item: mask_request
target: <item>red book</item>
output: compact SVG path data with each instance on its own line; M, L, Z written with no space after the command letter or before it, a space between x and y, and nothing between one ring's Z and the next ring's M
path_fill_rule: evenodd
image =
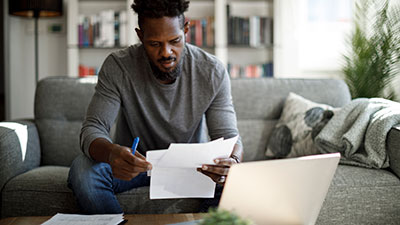
M89 46L93 46L93 25L91 20L89 20L88 36L89 40Z
M213 33L214 28L214 24L213 17L208 17L207 20L207 45L208 47L212 47L214 45L213 41L214 37L214 31Z
M251 78L252 76L252 69L250 65L246 65L248 66L245 66L245 77Z
M95 68L94 67L90 67L88 68L89 70L87 75L95 75Z
M196 46L202 46L203 42L202 33L202 25L200 20L196 20L195 31L195 42Z
M79 65L79 77L83 77L84 75L84 67L83 69L84 66L83 65Z
M185 35L185 39L187 43L190 43L191 41L191 32L194 32L192 31L191 30L192 25L191 27L192 20L191 22L191 20L187 20L188 23L189 21L189 30L187 34Z

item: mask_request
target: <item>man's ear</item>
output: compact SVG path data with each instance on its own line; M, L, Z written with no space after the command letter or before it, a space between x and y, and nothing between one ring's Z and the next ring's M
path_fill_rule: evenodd
M143 42L143 31L138 28L135 28L136 33L141 42Z
M184 34L186 35L188 32L190 28L190 22L188 21L186 21L184 25Z

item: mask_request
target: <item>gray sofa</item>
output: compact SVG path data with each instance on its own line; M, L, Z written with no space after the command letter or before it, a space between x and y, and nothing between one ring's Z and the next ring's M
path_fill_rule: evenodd
M79 213L73 194L67 186L67 178L70 164L78 154L82 154L79 148L79 132L86 108L94 91L95 79L54 77L42 80L38 83L35 99L35 118L31 120L20 120L9 123L0 122L0 165L1 217L45 215L53 215L58 212L67 213ZM400 224L400 141L400 126L395 126L390 131L387 141L391 167L385 171L340 165L338 168L317 221L318 224ZM238 119L238 125L245 150L244 161L263 160L269 136L280 115L284 100L290 91L295 92L313 101L339 107L350 101L349 91L345 83L339 80L311 79L254 79L232 80L232 93ZM118 198L125 212L130 214L137 213L172 213L196 211L200 203L199 199L173 200L149 200L148 186L118 194Z

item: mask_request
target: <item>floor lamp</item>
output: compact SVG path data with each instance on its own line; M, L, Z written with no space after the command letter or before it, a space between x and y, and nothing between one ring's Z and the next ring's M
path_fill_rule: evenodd
M9 0L9 14L16 16L26 17L30 18L34 18L34 35L35 57L35 79L37 85L39 77L38 66L38 19L41 17L55 17L62 16L63 0Z

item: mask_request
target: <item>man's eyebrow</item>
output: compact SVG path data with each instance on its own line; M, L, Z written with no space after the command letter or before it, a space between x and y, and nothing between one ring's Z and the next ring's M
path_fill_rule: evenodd
M152 39L154 38L148 38L148 40L146 41L151 42L159 42L161 41L156 39L158 38ZM173 38L169 39L169 41L173 41L178 39L182 37L181 36L177 36L175 37L171 37Z

